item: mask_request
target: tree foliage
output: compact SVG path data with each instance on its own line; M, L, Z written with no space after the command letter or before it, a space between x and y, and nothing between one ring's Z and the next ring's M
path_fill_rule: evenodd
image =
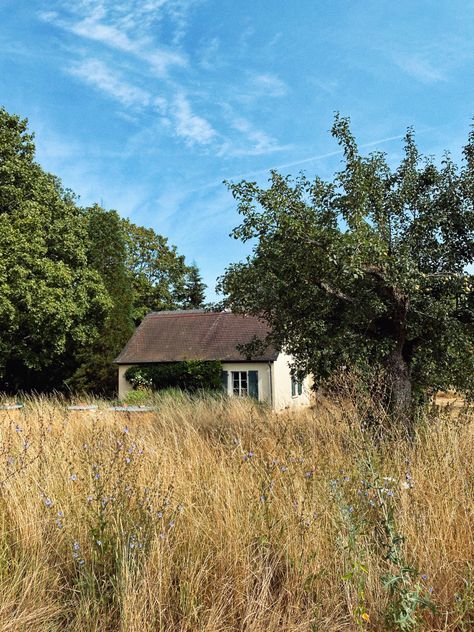
M455 387L469 393L474 390L474 280L467 267L474 261L474 130L470 133L461 168L446 153L439 164L419 154L411 128L406 134L403 160L393 169L382 152L361 156L347 118L336 116L332 131L344 154L343 167L329 183L318 177L311 181L302 174L294 180L272 171L268 189L246 181L229 185L244 221L233 232L234 237L243 241L255 240L253 253L246 261L230 266L220 281L220 288L227 296L225 303L234 310L264 317L272 327L272 341L294 355L298 372L314 374L317 384L347 367L384 376L385 392L393 411L406 416L414 393Z
M78 389L110 394L116 389L116 370L111 363L132 333L134 321L137 325L148 311L181 307L187 299L186 283L190 269L174 246L169 246L165 237L123 219L114 211L107 211L96 205L85 209L80 207L73 193L63 188L58 178L44 171L35 160L34 136L28 130L27 120L0 110L0 391L69 389Z
M127 266L131 275L134 294L133 313L135 322L139 323L148 312L153 311L171 310L181 307L185 293L185 280L188 269L183 255L178 255L176 248L168 245L168 240L151 229L138 226L125 219L123 225L126 237Z
M205 291L207 286L203 282L202 277L196 264L194 264L188 268L185 280L185 285L183 305L184 309L196 309L204 307L205 303Z
M113 393L116 387L117 371L112 363L130 337L133 331L133 301L132 278L126 263L126 236L123 230L122 221L116 211L107 211L97 205L84 210L87 240L86 242L88 265L99 274L111 302L110 308L99 329L99 335L96 341L91 341L90 345L78 355L79 367L68 382L69 387L75 390L109 394Z
M159 390L172 387L192 392L203 389L210 390L220 390L222 386L221 378L222 366L220 361L183 361L177 362L162 363L151 365L138 365L128 368L125 374L126 379L136 388L144 387Z
M44 388L55 386L60 366L67 365L73 350L84 347L97 338L101 324L110 307L110 300L99 274L87 264L86 231L81 212L70 193L63 190L58 179L44 171L34 160L35 150L32 134L28 133L27 122L0 109L0 330L0 384L3 389L30 388Z

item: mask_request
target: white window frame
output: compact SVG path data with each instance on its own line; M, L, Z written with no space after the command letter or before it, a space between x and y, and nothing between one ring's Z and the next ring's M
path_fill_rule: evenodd
M231 382L232 394L235 396L244 397L248 397L249 384L249 380L248 371L231 371L231 376L232 384ZM235 385L235 377L233 376L237 376L237 388ZM245 379L245 387L241 385Z

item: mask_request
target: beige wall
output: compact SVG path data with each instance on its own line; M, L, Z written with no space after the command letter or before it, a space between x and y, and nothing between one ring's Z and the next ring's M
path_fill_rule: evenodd
M276 411L299 406L306 406L310 405L311 381L309 377L304 380L303 385L303 391L301 396L292 397L291 376L290 366L291 362L291 357L281 353L275 362L271 363L223 363L222 368L227 371L247 371L254 370L258 371L258 382L259 400L268 402ZM229 375L228 386L228 395L232 395L232 382L231 375Z
M222 370L229 372L228 385L228 392L227 394L231 396L233 394L232 385L232 380L231 371L258 371L258 387L259 401L266 401L270 404L272 399L271 394L271 364L262 362L234 363L230 363L222 362Z
M307 406L310 404L311 384L311 380L309 376L303 382L302 396L292 396L291 379L291 372L290 367L292 358L284 353L280 353L277 359L273 364L273 398L275 410L282 410L286 408L291 408L299 406Z
M119 399L124 398L128 392L134 389L131 384L127 381L125 377L125 373L132 365L119 365L118 370L118 395Z
M311 378L306 378L303 383L303 392L301 396L292 397L290 364L292 357L281 353L274 363L257 362L235 363L222 362L222 369L229 372L228 385L228 395L232 396L232 371L258 371L258 386L259 400L268 402L276 410L301 406L306 406L310 404ZM124 398L129 391L133 390L131 385L125 378L125 372L131 365L118 365L118 394L120 399Z

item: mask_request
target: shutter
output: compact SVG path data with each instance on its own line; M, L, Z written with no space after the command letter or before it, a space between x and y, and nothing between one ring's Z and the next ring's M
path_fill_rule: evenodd
M298 384L298 395L301 396L302 394L303 386L302 381L299 381Z
M292 377L291 380L291 393L292 397L295 397L296 395L296 381L294 377Z
M258 400L259 396L258 391L258 371L248 371L248 388L249 396L254 398Z
M228 394L228 375L229 375L228 371L221 371L221 379L222 391L226 394Z

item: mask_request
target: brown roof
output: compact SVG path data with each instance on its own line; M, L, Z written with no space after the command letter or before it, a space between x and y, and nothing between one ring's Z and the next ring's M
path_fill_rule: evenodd
M199 310L189 311L155 312L148 314L137 329L128 343L115 361L118 364L154 363L186 360L257 361L275 361L278 354L272 347L268 347L262 355L249 358L237 350L237 345L249 343L254 339L265 340L269 330L267 324L255 317L225 312L204 312Z

